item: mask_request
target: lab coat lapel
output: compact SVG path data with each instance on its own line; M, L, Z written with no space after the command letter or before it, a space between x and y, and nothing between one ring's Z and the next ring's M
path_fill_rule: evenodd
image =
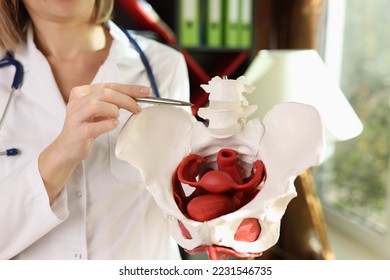
M34 99L34 103L42 110L45 110L49 112L52 118L63 124L66 112L66 105L57 85L49 64L47 60L43 55L36 47L33 41L32 31L30 27L27 37L27 55L24 59L25 73L23 84L20 91L29 98Z
M108 26L110 30L110 33L114 40L111 47L110 54L107 60L110 61L112 67L111 72L113 74L115 73L116 82L130 84L137 84L141 85L150 86L150 82L146 73L145 67L143 65L139 53L135 49L121 29L118 28L113 22L109 21ZM141 46L142 49L145 46Z
M142 84L147 85L150 83L146 75L145 77L145 68L143 67L138 54L135 50L131 52L128 51L127 46L123 46L123 43L113 40L109 55L104 63L100 68L95 77L92 83L94 84L99 83L114 83L137 84Z

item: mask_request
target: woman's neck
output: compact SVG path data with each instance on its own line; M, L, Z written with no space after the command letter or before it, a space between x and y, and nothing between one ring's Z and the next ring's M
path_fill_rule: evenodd
M99 51L104 49L107 47L106 32L103 26L99 25L94 25L86 23L74 24L67 24L49 23L39 23L34 26L34 39L37 46L47 58L55 58L61 60L70 60L77 59L82 55ZM45 24L44 29L39 26L44 24Z
M112 40L108 28L100 25L86 25L68 26L56 25L40 29L39 26L34 25L34 40L37 46L46 58L51 67L56 82L65 102L67 102L72 88L91 83L96 75L97 71L107 58Z

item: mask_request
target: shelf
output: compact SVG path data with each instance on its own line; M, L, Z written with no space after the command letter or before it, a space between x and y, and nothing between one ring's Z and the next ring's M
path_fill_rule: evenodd
M128 0L116 0L116 5L119 5L121 13L125 13L129 21L139 29L155 31L163 42L170 45L180 51L183 55L187 63L190 81L191 101L194 105L191 112L196 115L198 109L206 105L208 100L208 94L199 85L206 84L215 76L235 78L243 74L243 70L249 63L251 49L231 48L224 47L218 48L202 46L197 47L185 48L181 47L178 43L179 41L176 34L179 34L177 20L178 16L178 0L172 1L173 4L169 5L166 2L154 0L146 1ZM146 2L157 14L158 21L155 15L151 11L146 12L143 6Z

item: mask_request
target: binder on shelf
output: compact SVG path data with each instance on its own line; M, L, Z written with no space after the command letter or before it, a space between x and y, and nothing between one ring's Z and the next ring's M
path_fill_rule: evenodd
M201 31L200 12L201 0L179 0L179 44L183 47L196 47L200 46L201 42Z
M209 47L222 47L223 43L223 11L222 0L206 0L206 13L207 17L206 22L206 45Z
M252 44L252 40L253 18L253 1L251 0L240 0L240 7L239 28L239 46L243 48L250 48Z
M239 14L240 0L225 0L224 15L224 42L226 47L228 47L235 48L240 47L239 38Z

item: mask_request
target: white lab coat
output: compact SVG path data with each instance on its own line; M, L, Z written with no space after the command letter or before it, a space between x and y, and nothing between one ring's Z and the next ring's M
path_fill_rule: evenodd
M23 64L25 74L22 88L16 92L4 124L0 132L0 151L13 147L21 149L21 154L13 157L0 156L0 259L175 259L180 258L178 247L169 234L167 222L151 196L145 189L138 171L128 163L118 160L114 153L117 137L121 128L131 113L121 109L120 124L116 130L98 137L94 144L92 154L78 166L51 207L38 168L38 157L41 151L51 143L61 131L65 116L66 106L57 87L48 62L33 42L33 31L29 28L27 44L15 52L15 57ZM181 99L189 99L189 88L187 68L183 56L171 47L140 37L136 37L152 66L162 97ZM92 83L111 82L145 85L151 85L139 55L119 28L110 21L109 28L114 39L107 59L98 72ZM0 115L8 98L14 71L13 67L1 68L0 85ZM165 148L162 140L161 149Z

